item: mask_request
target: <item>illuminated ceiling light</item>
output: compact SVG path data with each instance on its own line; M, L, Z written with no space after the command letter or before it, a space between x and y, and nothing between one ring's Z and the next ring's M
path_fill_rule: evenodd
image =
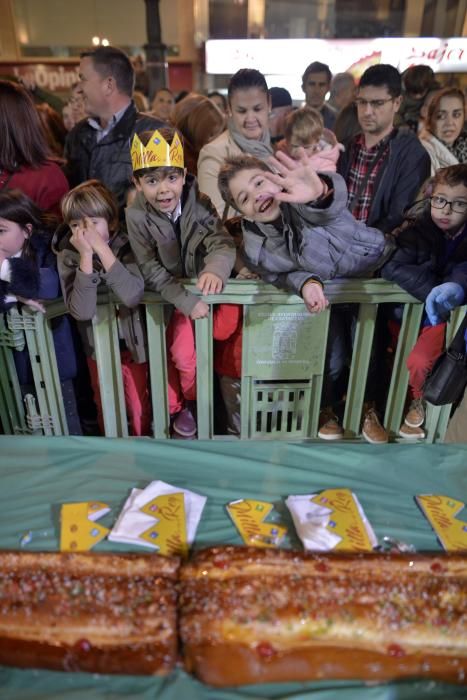
M92 43L94 46L98 46L100 43L100 38L98 36L94 36L93 38L92 36Z
M104 38L103 38L101 43L102 43L103 46L109 46L110 43L108 39Z

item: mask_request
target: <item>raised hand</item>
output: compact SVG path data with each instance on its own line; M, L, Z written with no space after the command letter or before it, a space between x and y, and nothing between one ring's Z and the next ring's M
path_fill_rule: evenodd
M282 152L278 151L275 157L268 158L268 163L277 173L264 172L264 177L282 188L282 191L274 195L275 200L285 202L303 204L316 200L325 192L326 188L324 183L317 174L315 170L311 165L304 149L300 148L297 153L299 160L294 160Z

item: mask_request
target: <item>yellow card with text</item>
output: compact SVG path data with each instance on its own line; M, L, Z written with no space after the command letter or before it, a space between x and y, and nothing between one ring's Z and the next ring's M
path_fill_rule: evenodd
M352 492L348 489L327 489L311 498L311 502L330 510L329 520L326 526L328 531L342 538L333 548L334 550L353 551L372 551L374 546L371 542L363 513Z
M61 520L60 539L60 551L88 551L99 542L106 537L110 530L94 521L111 511L107 504L100 502L95 501L91 502L70 503L61 505L60 522Z
M467 522L456 518L465 506L464 502L442 495L431 494L416 496L416 500L422 511L430 523L436 534L441 544L446 551L467 551Z
M138 536L158 548L159 553L163 555L175 555L185 557L188 553L184 492L176 493L157 496L140 509L144 513L153 516L155 520L154 524Z
M228 512L239 532L245 544L258 547L277 547L288 531L285 527L276 523L271 523L264 522L274 508L272 503L250 499L242 499L229 503L226 507Z

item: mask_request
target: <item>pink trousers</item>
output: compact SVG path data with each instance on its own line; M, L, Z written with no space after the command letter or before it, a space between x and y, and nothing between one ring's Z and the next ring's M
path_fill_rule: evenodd
M149 382L148 363L134 363L130 351L122 351L121 356L122 372L126 409L132 435L136 436L151 435L151 408L149 392ZM88 364L95 401L98 414L98 425L103 435L105 433L98 377L97 364L93 358L88 358Z
M423 386L427 376L438 358L444 350L446 324L442 323L435 326L427 326L423 328L416 342L407 359L407 367L409 371L409 384L415 399L422 398L423 394Z
M180 411L183 407L184 401L196 401L196 356L194 322L178 310L175 310L166 331L167 345L167 359L169 383L168 389L170 414L172 415Z

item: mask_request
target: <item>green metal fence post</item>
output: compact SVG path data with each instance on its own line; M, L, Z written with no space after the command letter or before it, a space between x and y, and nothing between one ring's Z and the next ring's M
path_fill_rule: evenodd
M42 424L42 428L45 435L68 435L68 429L60 382L52 333L46 318L43 314L33 311L24 305L22 312L25 321L25 334L31 365Z
M408 372L406 364L407 358L415 344L419 335L420 325L424 306L420 305L405 305L402 322L399 334L392 372L384 420L384 424L389 432L398 435L406 400L408 385Z
M170 438L170 423L168 393L168 383L166 349L166 338L164 318L164 306L160 303L147 302L145 307L146 311L150 381L153 413L154 431L154 438Z
M213 391L213 352L212 329L212 318L213 308L211 304L209 316L195 321L197 382L197 413L198 439L208 439L213 437L213 404L214 400Z
M13 357L13 349L23 349L26 343L23 330L10 330L5 323L5 315L0 315L0 418L4 434L13 434L19 432L26 432L27 428L25 420L23 402ZM16 307L14 312L19 315Z
M106 437L128 437L128 429L124 393L118 333L116 318L115 307L113 303L109 302L104 304L98 304L96 314L92 320L95 352L98 370L100 392L105 432Z
M378 305L361 303L360 305L353 347L353 352L346 401L343 425L344 430L359 436L362 411L365 394L366 382L370 360Z

